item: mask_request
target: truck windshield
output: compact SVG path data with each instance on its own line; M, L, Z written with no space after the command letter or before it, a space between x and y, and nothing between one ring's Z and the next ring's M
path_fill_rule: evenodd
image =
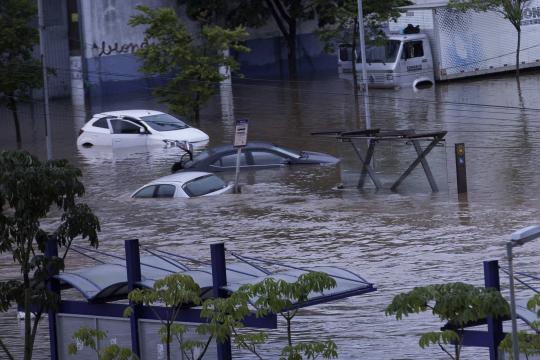
M396 60L400 45L401 42L397 40L388 40L386 44L379 46L374 46L374 45L366 47L366 59L367 63L394 63ZM360 58L358 62L361 62Z

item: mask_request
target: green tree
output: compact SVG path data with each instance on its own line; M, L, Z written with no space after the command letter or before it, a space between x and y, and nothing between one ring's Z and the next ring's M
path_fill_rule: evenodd
M235 26L258 27L264 25L271 19L275 22L286 42L289 76L294 79L297 75L297 32L299 24L304 21L316 19L319 28L328 31L332 29L339 31L347 21L356 22L357 6L356 0L265 0L261 1L251 0L235 0L231 1L221 0L179 0L180 4L186 5L186 12L190 18L204 24L213 23L224 24L228 26ZM399 15L398 7L411 4L408 0L363 0L365 22L373 27L379 27L380 23Z
M521 22L523 14L523 10L530 4L531 0L450 0L448 6L463 11L471 10L476 11L492 11L496 12L505 18L513 25L517 32L516 61L516 77L519 78L520 62L521 32Z
M185 357L189 359L202 359L213 339L221 344L232 337L237 347L249 351L259 359L264 359L257 348L268 339L268 334L262 331L247 330L243 322L244 318L251 314L250 303L255 308L257 316L261 317L278 312L287 322L287 344L283 349L280 358L288 360L315 359L320 356L326 359L337 358L337 347L333 341L305 342L293 344L291 320L297 315L298 310L292 308L295 303L301 305L307 301L309 293L317 293L335 287L335 280L325 273L311 272L300 276L297 281L290 283L280 280L268 279L256 284L243 286L226 298L207 299L202 301L199 295L200 289L190 276L174 274L156 282L151 289L136 289L129 294L129 298L134 304L150 306L154 304L165 304L167 318L162 318L156 310L151 307L161 324L160 333L166 346L167 359L170 359L170 345L173 340L177 340ZM179 313L187 306L201 305L201 317L208 320L197 326L196 331L199 335L208 336L206 341L182 339L182 335L187 331L186 327L174 322ZM125 316L131 316L133 310L129 307L125 312Z
M188 330L185 326L175 323L177 317L182 309L188 306L197 306L201 304L200 291L199 287L190 276L181 274L173 274L155 282L152 288L148 289L135 289L129 293L128 298L135 304L149 306L159 320L161 324L160 330L161 340L166 346L166 356L168 360L171 360L171 343L175 338L181 346L181 350L188 359L194 358L198 359L202 359L212 339L211 335L206 342L196 341L182 341L181 337ZM163 304L167 310L167 317L162 317L151 305L157 303ZM133 312L132 308L128 307L123 315L127 316L131 316ZM199 355L195 357L193 351L196 348L201 349Z
M5 104L12 114L15 126L17 146L21 146L21 135L18 111L18 102L28 100L32 89L41 87L42 83L41 63L33 57L33 48L39 39L37 29L31 24L37 12L35 1L29 0L1 0L0 5L0 104Z
M535 312L538 320L530 324L531 328L534 332L534 333L523 331L518 331L518 345L520 354L524 354L528 360L529 356L536 356L540 354L540 294L536 294L527 302L527 308L531 311ZM504 338L500 345L500 349L508 353L509 359L513 359L512 333L510 333Z
M107 333L99 330L84 327L77 330L72 337L74 341L68 345L68 354L72 355L76 355L78 351L77 343L79 343L84 347L88 347L96 353L98 360L138 360L138 357L129 349L120 347L116 344L112 344L98 349L98 342L107 338Z
M359 38L358 7L357 0L342 0L340 6L334 8L330 8L334 11L327 16L331 19L326 26L322 27L319 32L319 36L325 43L325 49L329 52L333 52L335 48L335 43L342 43L351 44L353 57L352 62L353 67L352 71L354 88L357 90L358 81L357 80L357 50ZM389 20L395 21L400 15L402 11L400 7L413 4L408 0L363 0L364 23L368 30L366 33L366 43L371 43L380 44L386 42L386 36L381 25Z
M32 356L33 346L38 324L43 313L55 306L57 299L54 293L47 290L46 284L54 273L63 268L63 262L74 239L80 236L89 241L90 245L97 247L98 241L99 222L88 206L77 201L84 193L84 187L80 180L81 174L80 170L72 166L65 160L59 160L42 163L36 158L25 152L15 151L0 151L0 253L11 253L14 261L20 266L22 280L0 281L0 310L7 310L13 302L23 305L25 314L24 323L24 360L30 360ZM62 256L49 258L44 255L46 243L50 235L55 235L58 246L65 250ZM13 357L0 339L0 346L11 360ZM55 217L46 220L50 224L43 228L40 222L51 214ZM52 232L45 230L55 228ZM32 311L36 317L31 317ZM52 213L53 208L58 211Z
M298 307L292 307L296 303L300 308L308 299L309 294L316 293L320 293L326 290L334 288L336 284L335 280L327 274L320 272L311 272L300 275L297 281L290 283L283 280L275 280L272 278L268 278L259 283L241 288L240 291L246 291L249 297L255 299L253 303L258 316L264 316L271 313L280 314L285 320L287 324L287 345L282 349L281 358L289 360L314 359L320 356L326 359L337 358L337 347L333 340L329 339L325 341L293 343L292 330L292 320L298 313Z
M501 317L509 314L509 306L500 293L494 289L487 289L457 282L453 283L417 287L406 293L396 295L385 311L386 315L395 315L398 320L411 314L430 311L442 321L446 321L448 325L446 330L425 333L420 337L419 344L422 348L432 345L437 345L452 359L459 360L463 341L463 331L469 323L484 319L488 316ZM444 346L450 344L454 345L454 354Z
M227 77L219 73L219 66L227 66L233 71L238 70L238 63L232 58L223 54L228 48L238 52L245 52L249 50L240 43L248 36L243 28L225 29L218 26L203 26L198 38L189 32L184 24L180 21L172 8L151 9L143 6L136 7L142 13L132 17L129 23L132 26L146 26L145 40L149 45L138 50L136 54L142 61L141 70L147 74L156 74L173 77L166 84L155 91L156 96L163 102L168 103L172 111L186 115L198 122L201 106L218 91L216 85Z

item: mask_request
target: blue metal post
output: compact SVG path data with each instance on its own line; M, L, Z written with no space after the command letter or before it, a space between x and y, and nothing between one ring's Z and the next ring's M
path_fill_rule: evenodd
M504 337L502 319L496 319L492 317L487 317L488 333L488 340L489 344L490 360L498 360L498 348L500 343ZM494 260L495 261L484 261L484 268L485 288L493 288L500 292L499 266L498 261Z
M56 312L50 309L49 308L48 316L49 332L50 352L51 360L58 360L58 350L57 325ZM45 254L47 258L58 257L57 237L53 235L48 237L46 246L46 250ZM53 278L49 280L47 286L48 290L57 294L59 304L61 294L59 281ZM56 274L50 274L51 276Z
M141 281L141 268L140 264L139 239L125 240L125 249L126 265L128 288L130 292L135 289L135 284ZM132 352L140 358L139 333L138 325L139 313L138 306L136 306L130 302L130 304L133 308L133 312L130 318Z
M214 298L220 297L224 295L220 289L221 286L225 286L227 284L226 269L225 250L224 243L210 244L211 256L212 272L213 286L212 293ZM222 343L217 342L217 350L218 360L232 360L232 353L230 339Z

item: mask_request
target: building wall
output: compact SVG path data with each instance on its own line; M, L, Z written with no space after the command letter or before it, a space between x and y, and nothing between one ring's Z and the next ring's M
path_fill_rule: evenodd
M67 9L65 0L48 0L43 2L44 7L43 9L45 32L45 60L47 68L52 69L55 74L48 77L48 88L50 97L62 97L70 95L70 75L69 48L67 34ZM36 44L35 51L36 57L40 57L39 44ZM35 97L42 97L42 90L36 90Z
M134 28L128 25L129 19L138 12L136 6L142 4L153 8L160 7L176 7L176 0L80 0L80 10L82 22L84 49L83 53L86 61L87 80L93 94L105 95L119 91L134 91L146 89L156 84L160 79L148 79L138 71L139 64L133 52L143 44L144 30L142 26ZM287 55L285 43L273 20L270 20L267 25L256 29L248 29L250 36L248 46L252 49L250 53L240 55L241 71L246 77L278 77L287 75ZM313 32L317 25L313 21L300 24L298 31L298 51L299 69L301 73L307 73L325 71L337 71L337 62L334 55L325 54L321 43ZM179 15L190 30L195 31L198 25L189 19L179 10Z

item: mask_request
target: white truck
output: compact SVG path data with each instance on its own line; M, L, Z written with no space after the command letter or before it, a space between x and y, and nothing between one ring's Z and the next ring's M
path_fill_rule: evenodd
M514 70L517 42L517 32L509 21L496 12L477 12L473 11L461 12L447 7L447 0L434 3L408 6L396 22L390 22L388 40L384 46L367 46L366 51L368 80L371 87L393 87L418 86L422 84L431 84L435 82ZM540 66L540 0L531 0L523 12L520 63L520 69ZM352 66L350 46L340 45L338 56L338 70L340 74L351 73ZM420 27L420 34L403 34L403 31L409 24ZM358 75L358 82L362 82L362 63L358 62L356 67Z

